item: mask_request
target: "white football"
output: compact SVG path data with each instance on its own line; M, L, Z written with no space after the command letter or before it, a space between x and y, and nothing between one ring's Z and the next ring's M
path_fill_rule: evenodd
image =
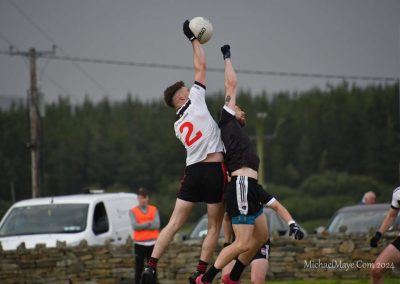
M194 17L194 18L190 20L189 27L195 36L199 41L202 44L208 42L211 38L213 34L213 27L211 23L207 18L203 17Z

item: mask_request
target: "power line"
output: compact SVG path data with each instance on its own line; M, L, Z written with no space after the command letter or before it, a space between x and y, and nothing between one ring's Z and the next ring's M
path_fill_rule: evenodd
M0 33L0 38L4 41L10 46L12 46L13 45L9 39L7 37Z
M349 75L320 74L316 73L289 72L273 71L266 71L243 69L237 69L236 72L239 73L253 75L279 76L284 77L291 77L314 78L332 79L351 80L358 80L381 81L396 81L399 79L395 77L377 76ZM177 65L153 63L148 63L129 61L125 61L101 59L80 57L60 56L48 54L43 56L54 60L78 62L101 64L124 66L128 66L152 68L165 69L188 70L193 70L192 66ZM207 71L214 72L224 72L224 68L214 68L210 67L212 68L207 68ZM0 54L4 54L1 50Z
M192 66L173 65L167 64L147 63L127 61L109 60L92 58L74 57L69 55L61 46L57 45L54 39L47 33L31 18L12 0L8 0L9 4L17 11L50 42L54 45L65 55L63 56L49 55L48 58L52 59L72 62L77 69L96 85L106 94L110 93L105 87L96 80L85 70L77 62L125 66L129 66L164 69L185 70L193 70ZM311 73L297 72L267 71L243 69L236 69L235 71L242 74L287 77L310 78L328 79L349 80L385 81L398 81L400 78L381 76L375 76L332 74ZM224 72L224 68L207 68L207 71L212 72ZM1 50L0 54L5 54Z
M43 77L56 87L62 92L66 94L70 94L71 96L71 92L70 92L65 88L62 86L50 76L47 73L43 72Z
M398 81L399 79L395 77L379 76L350 75L345 75L314 73L292 72L270 71L265 71L245 69L235 69L236 73L239 73L251 75L262 75L269 76L290 77L311 78L330 79L353 80L383 81ZM124 66L139 67L163 69L186 70L193 70L193 66L177 65L168 64L150 63L138 62L130 61L112 60L93 58L82 57L62 56L47 54L42 56L43 57L55 60L77 62ZM214 72L224 72L223 68L212 68L207 68L207 71ZM9 53L5 51L0 51L0 55L9 55Z
M50 59L48 59L45 64L46 65L42 67L40 74L39 79L43 77L47 80L54 86L59 89L62 93L69 94L73 94L65 88L55 80L46 72L45 73L45 68L49 62ZM53 42L53 39L46 33L27 16L14 2L10 1L8 2L21 14L26 18L26 20L36 28L41 31L41 32L49 41ZM19 52L21 51L13 44L9 38L4 35L5 34L0 33L0 39L1 39L7 43L10 47L9 56L12 49L16 51ZM23 59L24 64L28 67L28 63L25 57L22 57Z
M67 94L71 94L70 92L63 87L56 81L50 76L44 70L46 66L44 66L41 71L40 73L40 77L44 77L45 78L52 84L62 92L63 92ZM0 38L2 39L9 44L10 48L10 50L8 53L8 55L14 55L11 53L15 50L17 52L21 52L7 37L0 33ZM26 66L29 67L28 61L24 55L23 57L23 61ZM47 61L46 64L47 65L49 61Z
M68 57L69 56L67 52L60 46L56 43L54 39L47 33L30 17L25 13L23 9L18 6L14 1L10 0L8 0L9 4L31 25L35 28L49 41L61 51L64 55ZM88 79L100 89L104 94L108 95L111 93L105 87L92 76L83 68L76 62L78 61L73 61L73 65Z
M23 16L28 23L38 30L45 38L54 44L53 41L53 40L44 30L40 28L40 26L35 23L32 19L13 1L12 0L8 0L9 4L21 15Z

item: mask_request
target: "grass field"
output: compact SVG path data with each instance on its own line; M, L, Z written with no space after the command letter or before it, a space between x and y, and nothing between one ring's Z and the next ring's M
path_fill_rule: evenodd
M321 279L319 280L297 280L277 281L267 281L264 283L269 284L306 284L310 283L323 284L367 284L371 283L370 280L365 279L363 280L349 280L339 279L329 280ZM396 284L400 283L400 279L391 278L387 278L386 276L385 280L385 284ZM245 284L250 284L250 281L246 282L242 282Z

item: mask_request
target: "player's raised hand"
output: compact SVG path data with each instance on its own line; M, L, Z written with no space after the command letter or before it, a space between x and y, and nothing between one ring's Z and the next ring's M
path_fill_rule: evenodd
M223 58L224 60L231 57L230 49L230 45L226 45L228 44L225 45L221 47L221 51L223 55Z
M189 22L190 24L189 20L186 20L183 24L183 31L185 35L191 42L195 39L196 39L196 38L193 33L189 27Z

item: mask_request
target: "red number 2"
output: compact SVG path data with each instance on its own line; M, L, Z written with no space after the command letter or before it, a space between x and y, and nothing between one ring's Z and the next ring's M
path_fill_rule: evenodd
M190 122L186 122L182 124L179 129L179 130L182 134L185 128L189 129L188 130L185 137L185 142L187 146L191 146L193 144L199 139L202 137L202 132L200 131L196 132L194 136L192 137L191 138L193 131L193 124Z

